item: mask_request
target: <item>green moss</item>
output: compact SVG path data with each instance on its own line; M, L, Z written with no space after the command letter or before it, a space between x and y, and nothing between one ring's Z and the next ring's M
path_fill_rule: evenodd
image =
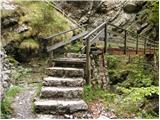
M21 9L25 12L25 15L20 17L19 25L20 24L27 23L32 27L32 31L34 35L40 35L46 37L47 37L54 34L59 32L62 31L66 30L70 28L69 24L65 18L64 16L63 16L58 12L50 5L42 1L26 1L20 2L22 1L17 1L17 3L22 5L24 8Z
M22 49L29 49L34 50L35 49L39 49L40 46L38 41L30 38L31 39L26 39L20 44L19 48Z
M23 90L18 86L13 85L13 87L12 85L6 93L5 92L5 97L1 103L1 117L4 118L8 118L8 116L12 113L12 109L13 111L11 104L12 106L13 99L16 95L19 91L20 93L20 90Z
M8 42L15 41L21 41L22 36L19 34L15 32L5 32L3 35L3 37L5 41L3 42L7 42L6 43Z

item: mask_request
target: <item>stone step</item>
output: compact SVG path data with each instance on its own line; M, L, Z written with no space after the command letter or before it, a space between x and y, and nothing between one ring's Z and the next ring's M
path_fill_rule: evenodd
M70 87L83 86L85 84L85 80L82 78L68 78L54 77L49 76L49 77L44 78L44 80L43 85L46 86L63 86Z
M67 53L65 56L69 58L86 58L86 54L73 53Z
M84 69L76 68L70 68L66 67L68 68L62 67L49 67L51 68L46 68L46 74L50 75L48 76L61 77L84 77Z
M86 63L86 59L82 58L58 58L60 59L55 59L52 61L56 64L53 66L64 67L73 67L80 68L84 68Z
M69 113L73 113L79 111L84 111L88 109L88 107L86 103L82 100L52 100L43 99L39 100L35 102L34 101L35 106L35 110L37 113L50 114L58 114Z
M75 98L79 98L81 97L83 92L83 88L81 87L43 87L41 91L41 93L40 97L43 98L67 98L65 99L69 98L67 99Z

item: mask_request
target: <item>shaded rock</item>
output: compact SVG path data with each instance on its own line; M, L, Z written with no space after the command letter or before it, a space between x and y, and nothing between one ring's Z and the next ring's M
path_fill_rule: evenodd
M131 2L132 3L128 3L123 7L125 8L123 8L125 12L129 13L133 13L136 12L137 8L137 5L136 4Z
M3 0L1 3L1 9L10 10L15 10L16 6L12 4L11 3L11 2L6 0L6 1Z
M78 21L82 24L88 23L89 19L87 16L84 16Z
M18 17L11 16L11 17L2 18L2 24L1 22L2 28L4 28L14 25L18 23Z
M18 32L16 33L21 33L27 31L29 29L27 25L23 24L19 27L18 27L16 31Z

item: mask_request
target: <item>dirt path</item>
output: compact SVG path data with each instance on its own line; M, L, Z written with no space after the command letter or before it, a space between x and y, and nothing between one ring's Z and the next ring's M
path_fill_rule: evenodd
M117 118L115 114L113 112L109 111L106 110L104 105L101 101L97 100L94 101L93 100L90 104L89 102L89 113L90 113L92 117L90 118L97 119L97 118L100 119L116 119Z
M14 112L12 118L21 119L27 119L25 118L29 119L33 119L37 116L34 114L33 115L32 108L32 103L33 97L35 93L35 91L36 91L34 87L26 87L28 88L24 88L24 90L18 94L17 95L14 100L13 104L12 105Z

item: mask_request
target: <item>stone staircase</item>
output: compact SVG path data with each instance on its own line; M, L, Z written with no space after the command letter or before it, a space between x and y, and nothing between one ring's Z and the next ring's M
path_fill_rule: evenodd
M84 75L84 71L85 61L84 57L80 58L78 57L74 54L67 54L67 57L63 58L55 59L54 62L54 67L47 68L46 71L48 77L44 78L43 86L41 90L40 97L34 102L35 106L35 109L36 113L41 114L52 114L56 115L69 114L76 113L74 112L86 111L88 108L87 104L82 100L83 86L85 84Z

